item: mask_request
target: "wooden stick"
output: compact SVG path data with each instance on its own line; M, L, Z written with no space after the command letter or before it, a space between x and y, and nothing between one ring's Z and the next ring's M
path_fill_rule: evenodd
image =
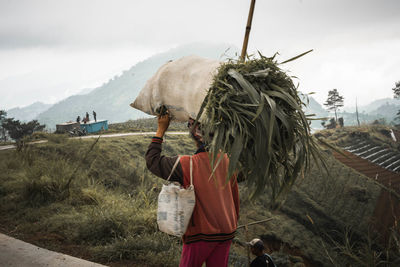
M250 256L250 248L251 247L247 246L247 252L248 266L250 267L251 263ZM246 243L248 239L249 241L248 228L248 224L244 225L245 231L245 233ZM247 223L247 220L246 221Z
M246 54L247 52L247 48L252 21L254 10L255 4L255 0L251 0L251 3L248 18L245 34L240 60L243 62L245 61Z
M241 225L236 228L239 229L244 227L247 228L245 227L250 226L252 225L261 223L270 221L274 219L275 218L269 218L267 219L266 219L250 223L245 225Z

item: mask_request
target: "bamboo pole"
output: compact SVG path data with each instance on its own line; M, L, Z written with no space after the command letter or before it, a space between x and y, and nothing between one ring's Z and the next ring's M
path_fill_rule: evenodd
M248 266L250 267L251 263L250 256L250 247L248 246L246 247L247 251ZM245 232L245 236L247 243L249 239L248 229L248 226L247 224L244 226ZM245 221L247 222L247 220Z
M257 221L243 225L238 226L237 229L238 229L249 226L262 223L270 221L274 219L273 217L269 218L263 220Z
M248 43L250 31L251 29L252 20L254 11L255 4L255 0L251 0L251 3L248 18L247 23L244 40L242 48L240 60L243 62L245 61L245 57L246 57Z
M360 127L360 124L358 111L357 98L356 99L356 115L357 117L358 127Z

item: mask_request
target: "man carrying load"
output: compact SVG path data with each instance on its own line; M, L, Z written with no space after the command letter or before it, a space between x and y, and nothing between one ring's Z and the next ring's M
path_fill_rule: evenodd
M229 250L236 231L239 214L239 199L238 186L235 176L226 183L229 161L227 156L223 155L223 159L216 167L213 176L209 158L209 153L206 151L198 124L194 126L194 121L190 120L188 125L190 129L190 133L196 143L198 149L192 157L193 163L193 182L195 190L196 202L192 216L187 229L183 237L183 246L180 264L180 267L201 267L204 261L208 267L219 267L228 266ZM167 179L178 157L168 157L161 155L162 149L163 136L168 128L170 121L170 116L167 114L159 116L158 121L158 129L146 153L146 163L149 170L156 175L164 179ZM171 177L171 181L179 182L183 187L187 187L190 183L190 168L189 166L190 156L181 156L177 166Z

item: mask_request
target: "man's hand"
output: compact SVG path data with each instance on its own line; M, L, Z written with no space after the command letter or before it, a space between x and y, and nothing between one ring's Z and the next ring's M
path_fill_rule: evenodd
M168 113L164 114L166 115L162 115L158 117L158 128L155 136L160 138L164 138L163 137L169 126L170 122L170 117Z

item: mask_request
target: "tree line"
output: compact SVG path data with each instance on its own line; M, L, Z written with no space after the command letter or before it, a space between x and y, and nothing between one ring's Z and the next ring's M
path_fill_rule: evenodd
M340 94L337 89L333 89L333 90L328 91L328 96L326 102L323 104L328 107L327 108L328 111L333 111L335 115L335 117L330 119L329 124L326 124L326 121L324 121L320 124L325 128L335 128L338 123L342 128L344 124L343 119L344 118L338 118L337 113L338 112L340 108L344 106L344 97L340 95ZM395 86L392 90L394 95L394 98L399 99L400 99L400 81L396 82L395 81ZM400 110L399 110L396 115L395 120L399 121L400 119ZM358 124L360 127L360 124L358 116L358 112L357 103L356 105L356 112Z
M24 137L33 134L34 132L41 131L45 128L45 125L41 125L37 120L33 120L25 123L20 121L13 118L7 118L7 112L4 110L0 110L0 139L5 142L7 142L9 138L18 142Z

